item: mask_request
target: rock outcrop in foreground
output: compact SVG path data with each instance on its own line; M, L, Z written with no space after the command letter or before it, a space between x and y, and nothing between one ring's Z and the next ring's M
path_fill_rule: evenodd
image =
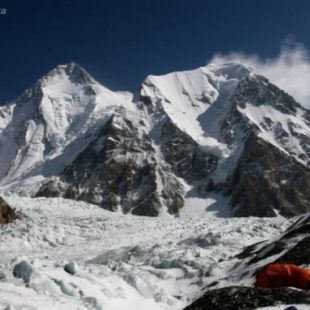
M246 310L255 309L262 307L275 306L281 304L309 304L310 307L310 292L291 288L264 289L260 288L234 286L213 290L206 293L206 294L191 305L185 308L185 310L237 310Z
M0 224L7 224L13 222L15 219L16 221L16 215L15 210L11 208L5 200L0 196Z
M258 243L245 248L237 257L240 261L231 271L227 278L223 279L224 281L234 279L237 284L250 278L253 283L258 272L270 263L281 263L292 264L300 266L310 266L310 215L307 214L298 218L296 222L288 228L286 232L278 238L272 241L267 241ZM232 310L255 309L259 307L273 306L279 304L309 304L310 309L310 290L300 290L293 288L280 288L272 289L248 287L234 286L217 289L212 289L212 285L216 285L219 283L213 283L208 287L211 289L191 305L186 308L188 310L210 310L208 309Z

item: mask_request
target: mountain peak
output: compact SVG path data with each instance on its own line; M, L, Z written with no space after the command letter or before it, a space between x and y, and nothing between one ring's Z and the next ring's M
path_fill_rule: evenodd
M244 64L229 62L231 63L212 63L208 64L205 68L209 71L210 71L220 76L226 76L227 79L241 79L249 76L255 74L254 70L251 67L243 65Z
M69 78L71 82L75 84L94 83L95 81L88 72L84 69L78 64L72 61L70 62L62 65L58 65L53 69L50 71L38 81L41 86L46 86L50 81L61 80L68 78Z
M193 70L177 71L162 75L150 75L144 80L143 85L150 85L161 88L167 86L167 83L182 84L182 87L193 89L193 88L202 92L209 88L206 84L212 83L211 88L217 84L226 81L231 80L232 83L236 83L236 82L248 77L255 77L256 75L255 71L250 67L237 63L210 63L205 66L197 68ZM171 93L171 90L168 91Z
M95 79L84 69L80 65L76 63L71 61L70 63L58 65L51 70L45 75L38 79L34 84L34 85L24 91L15 101L18 102L28 102L36 97L39 102L42 96L43 89L51 88L59 91L62 89L70 88L69 83L73 84L80 85L86 84L85 86L92 86L87 84L92 84L97 83Z

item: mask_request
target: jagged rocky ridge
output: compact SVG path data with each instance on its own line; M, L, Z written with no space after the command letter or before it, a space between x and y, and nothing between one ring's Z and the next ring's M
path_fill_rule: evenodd
M290 216L310 211L310 185L310 125L309 112L290 96L250 69L238 64L210 65L192 71L178 72L160 76L149 76L142 84L136 101L130 93L110 91L98 83L83 69L76 64L71 63L56 68L16 100L0 109L0 145L7 145L0 149L1 168L0 173L2 189L22 192L39 196L60 196L92 202L110 210L118 210L143 215L155 216L166 210L170 213L177 214L191 203L188 198L190 192L203 200L214 193L227 197L233 216L273 216L279 213Z
M239 254L235 258L239 259L238 263L233 267L227 277L233 285L231 286L218 288L218 283L210 283L207 292L186 309L190 310L215 309L255 309L259 307L275 306L279 304L310 304L310 295L308 290L298 290L295 288L279 288L275 289L261 288L255 288L248 285L254 283L256 274L267 265L271 263L286 263L308 267L310 264L310 216L307 214L300 217L280 236L273 240L269 240L248 246ZM233 283L239 284L243 282L248 286L237 286Z
M241 277L247 277L255 275L263 267L271 263L287 263L306 266L310 265L310 218L309 214L306 214L297 219L295 223L288 228L284 234L274 240L262 242L245 248L243 252L238 255L237 258L241 259L241 263L236 265L231 274L232 278L236 278L238 272Z

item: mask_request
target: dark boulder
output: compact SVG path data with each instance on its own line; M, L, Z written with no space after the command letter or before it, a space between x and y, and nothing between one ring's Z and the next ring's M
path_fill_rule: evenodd
M0 196L0 224L7 224L13 222L15 219L16 221L16 216L15 209L11 208L5 200Z

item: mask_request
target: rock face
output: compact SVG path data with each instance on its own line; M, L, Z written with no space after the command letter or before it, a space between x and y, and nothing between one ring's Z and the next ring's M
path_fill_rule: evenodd
M176 215L189 204L193 209L193 194L200 202L214 193L228 197L232 216L274 216L278 213L288 217L310 211L310 117L310 112L305 109L290 96L247 67L237 64L212 64L195 70L171 73L163 76L149 76L142 84L137 96L124 92L112 92L93 79L87 72L75 63L56 67L15 101L0 109L0 188L38 196L59 196L87 201L113 211L120 210L126 213L154 216L166 211Z
M0 224L5 224L12 223L15 219L16 221L16 215L15 210L10 207L4 199L0 196Z
M184 205L183 192L182 186L173 174L168 165L158 159L150 139L145 132L141 130L130 115L124 115L125 111L121 108L104 126L99 134L89 145L61 174L59 179L48 183L42 187L36 196L60 196L73 199L84 200L101 206L112 211L120 209L125 213L130 212L137 215L155 216L159 214L162 205L166 205L170 214L177 214L179 210Z
M235 93L230 100L237 105L237 114L241 112L242 116L238 119L246 120L247 136L235 170L232 176L232 182L230 187L232 211L235 216L247 216L251 215L262 216L273 216L278 212L286 216L291 216L302 213L309 212L309 203L310 195L308 190L310 186L309 154L309 138L307 134L308 114L294 99L277 88L261 77L255 80L246 78L239 83ZM271 110L274 115L278 115L278 119L265 115L257 116L255 121L247 119L248 114L243 113L247 108L249 101L252 105L251 109L261 114L264 109ZM298 114L303 115L303 122L307 130L303 131L301 126L293 121ZM272 140L265 135L273 136ZM296 143L295 137L298 142L298 147ZM286 116L291 115L291 119Z
M231 188L232 196L231 201L233 208L232 212L236 216L275 216L277 211L283 215L288 217L304 213L309 212L310 190L310 169L301 164L294 158L282 152L273 145L254 135L250 135L246 142L242 153L232 179Z
M173 171L176 175L189 181L206 179L211 172L216 168L217 162L217 157L202 150L197 142L195 141L188 135L182 131L167 117L167 120L163 124L161 128L161 136L160 134L161 142L160 147L165 159L170 165Z

